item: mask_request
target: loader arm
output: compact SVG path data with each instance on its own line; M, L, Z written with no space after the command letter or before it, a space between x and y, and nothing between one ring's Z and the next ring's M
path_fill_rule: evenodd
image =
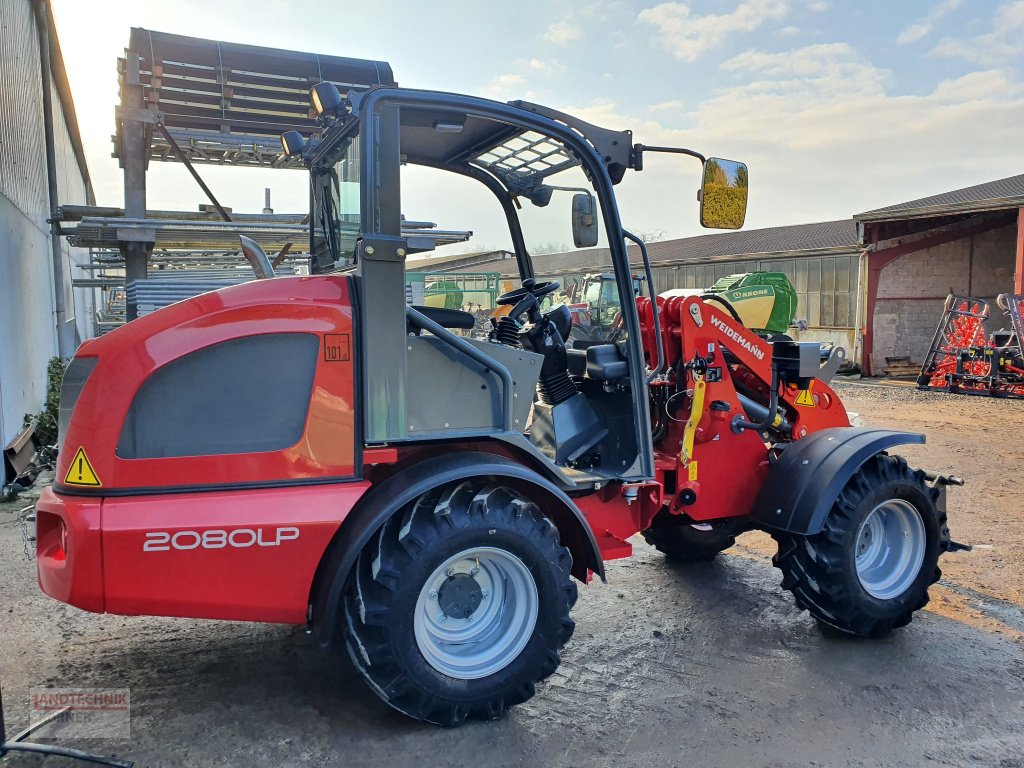
M751 400L763 407L767 406L770 396L774 353L772 342L741 324L724 308L696 297L658 298L664 350L663 355L668 370L697 364L706 368L705 376L709 385L727 383L724 389L737 391L745 408L749 410ZM842 352L836 349L804 390L793 381L784 381L778 392L778 407L791 439L799 439L822 429L850 425L838 395L827 384L837 360L842 359ZM649 299L641 297L637 301L639 314L643 321L643 344L650 364L653 358L648 351L656 348ZM706 397L708 406L715 398L723 399L717 389Z

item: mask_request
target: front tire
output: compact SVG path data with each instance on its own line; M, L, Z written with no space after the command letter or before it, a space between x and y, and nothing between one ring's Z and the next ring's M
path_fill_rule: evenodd
M466 482L425 494L404 512L391 518L361 554L344 602L348 654L375 693L389 705L411 717L445 726L458 725L468 717L491 719L535 695L535 684L551 675L560 663L559 651L572 635L575 626L569 614L578 594L570 575L571 555L560 543L556 529L535 504L505 486Z
M808 610L821 624L848 634L877 638L912 621L913 613L928 604L928 587L940 577L941 532L945 525L945 515L934 504L939 492L927 485L923 471L910 469L903 458L879 454L868 460L847 483L828 514L822 531L812 536L774 533L779 547L772 563L783 572L782 587L791 591L799 608Z

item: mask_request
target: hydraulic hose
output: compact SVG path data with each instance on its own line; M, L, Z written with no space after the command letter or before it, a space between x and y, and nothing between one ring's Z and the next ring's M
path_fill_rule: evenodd
M713 301L717 303L728 311L734 320L738 323L743 324L743 321L736 310L733 304L719 294L711 293L704 293L699 297L704 301Z

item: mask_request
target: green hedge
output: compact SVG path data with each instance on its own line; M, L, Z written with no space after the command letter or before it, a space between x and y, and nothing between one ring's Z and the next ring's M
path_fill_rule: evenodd
M34 419L38 420L35 433L38 444L46 446L55 444L57 440L59 413L60 388L65 370L69 361L54 356L49 362L47 368L47 389L44 409L37 414L25 414L23 422L26 427Z
M734 187L718 184L705 185L702 210L702 221L705 225L720 228L737 228L743 224L748 189Z

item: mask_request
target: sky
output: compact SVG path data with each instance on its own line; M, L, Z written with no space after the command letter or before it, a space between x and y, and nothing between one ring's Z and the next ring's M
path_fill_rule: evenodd
M685 2L527 0L496 4L460 0L294 3L289 0L167 0L163 2L51 0L99 205L122 204L121 171L110 155L117 93L115 62L127 45L130 27L327 54L389 61L399 85L538 102L612 129L632 129L636 141L651 145L672 145L746 162L751 170L747 229L847 218L860 212L1024 172L1024 0L692 0ZM664 239L700 234L696 196L701 167L682 156L647 155L644 172L630 172L616 190L625 227ZM445 229L473 229L476 237L460 251L508 246L508 238L495 202L464 182L445 187L427 184L403 194L404 213L411 219L429 219ZM199 168L223 204L240 211L260 211L265 185L272 188L274 210L297 213L308 208L307 181L302 171ZM193 209L206 199L179 163L152 163L149 175L149 208ZM527 230L527 242L570 242L568 196L559 210Z

